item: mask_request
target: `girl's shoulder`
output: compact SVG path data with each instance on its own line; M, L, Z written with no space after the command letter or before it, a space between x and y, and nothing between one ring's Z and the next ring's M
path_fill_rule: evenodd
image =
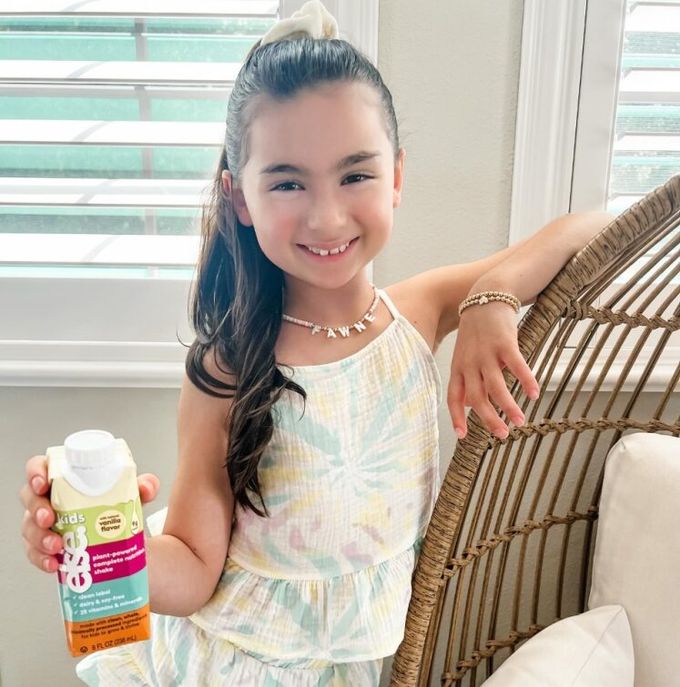
M389 286L385 290L400 311L419 329L434 352L445 337L457 328L459 323L458 306L481 277L508 255L511 249L505 249L488 257L472 262L446 265L428 270Z
M422 273L383 288L401 315L405 317L419 332L428 344L431 351L435 352L439 344L437 334L441 317L441 309L432 287L432 280L426 277L427 273Z

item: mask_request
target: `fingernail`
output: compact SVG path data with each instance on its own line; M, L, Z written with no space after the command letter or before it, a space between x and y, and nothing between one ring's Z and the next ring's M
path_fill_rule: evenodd
M535 400L538 399L539 395L539 391L536 389L532 389L529 393L529 397L531 400Z
M46 536L43 540L43 546L48 549L53 545L54 541L53 537L49 536Z
M520 425L524 424L525 419L523 415L519 414L521 415L518 415L514 416L512 420L515 425Z
M31 484L33 489L37 494L41 491L45 484L45 482L43 478L37 476L32 479Z
M459 439L460 439L464 438L465 434L464 430L463 430L460 428L456 428L455 431Z
M501 439L505 439L509 436L509 432L506 430L498 430L496 433L497 437Z
M43 567L46 571L50 572L51 570L51 559L49 558L45 558L43 561Z
M41 522L45 523L48 519L49 515L49 511L48 510L44 508L40 508L37 512L36 516L39 523Z

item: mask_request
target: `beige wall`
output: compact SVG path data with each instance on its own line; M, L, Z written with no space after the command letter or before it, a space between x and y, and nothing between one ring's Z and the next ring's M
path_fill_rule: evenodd
M464 0L407 2L403 0L380 1L380 68L394 95L401 128L402 142L407 150L406 187L402 206L398 211L393 240L375 264L375 281L384 286L419 271L446 263L476 259L507 246L521 30L522 0ZM0 454L5 470L1 484L0 512L4 526L0 532L3 609L0 636L0 683L5 687L31 687L44 684L65 687L78 684L73 674L73 662L66 654L54 579L35 570L26 563L19 535L21 513L17 493L23 479L25 459L59 441L69 432L88 427L102 427L128 440L142 469L157 472L163 481L158 503L166 503L175 461L175 415L177 390L0 388ZM453 444L445 402L440 417L443 463L451 455ZM442 346L437 356L446 389L452 344L451 339Z

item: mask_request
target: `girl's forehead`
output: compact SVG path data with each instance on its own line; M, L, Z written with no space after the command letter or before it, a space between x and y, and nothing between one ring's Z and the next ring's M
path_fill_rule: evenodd
M368 84L354 82L344 83L327 84L304 90L289 99L279 100L263 95L255 105L248 133L249 160L258 163L275 159L282 162L290 162L283 157L307 157L330 158L347 150L385 149L391 150L379 96Z

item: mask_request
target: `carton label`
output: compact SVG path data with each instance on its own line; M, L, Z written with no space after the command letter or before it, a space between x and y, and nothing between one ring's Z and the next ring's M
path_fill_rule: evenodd
M59 593L70 651L74 656L149 637L148 581L140 500L136 499L126 502L66 510L56 510L57 518L53 529L63 536L64 551L57 555L59 565L57 573Z

